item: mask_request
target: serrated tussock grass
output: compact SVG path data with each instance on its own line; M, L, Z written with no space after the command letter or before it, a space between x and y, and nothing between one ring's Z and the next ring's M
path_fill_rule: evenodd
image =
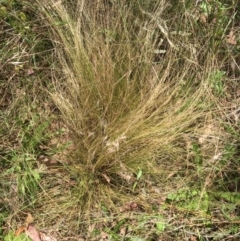
M164 189L165 181L171 172L187 165L187 158L186 137L196 137L210 113L209 109L216 104L207 75L212 70L217 68L213 60L214 56L207 43L202 43L194 33L196 26L189 26L190 36L186 34L170 35L168 26L175 25L175 19L166 21L165 16L168 6L167 1L153 1L147 5L137 1L133 3L126 1L105 2L101 1L96 2L76 1L74 7L70 4L44 0L38 3L43 11L45 19L50 23L52 39L55 44L56 57L62 68L61 72L53 79L55 91L50 93L70 132L69 137L73 144L73 148L68 152L66 166L78 183L73 189L76 202L80 202L83 208L86 204L90 208L104 204L110 209L114 209L124 201L136 198L141 189L141 185L134 190L133 185L139 170L143 171L143 183L150 177Z

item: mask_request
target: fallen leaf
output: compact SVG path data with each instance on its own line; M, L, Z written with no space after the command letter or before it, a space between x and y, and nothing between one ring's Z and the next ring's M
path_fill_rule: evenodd
M35 73L33 69L32 68L27 70L27 75L31 75Z
M200 22L204 24L208 23L207 22L207 16L205 14L201 14L199 20L200 18Z
M42 232L39 232L39 234L41 241L57 241L57 239L53 237Z
M101 237L103 240L108 239L108 234L102 231L101 233Z
M88 226L88 232L91 233L94 231L96 224L94 222L93 224Z
M34 219L30 213L29 212L25 221L24 225L23 225L16 230L15 235L16 236L18 236L28 228L29 224L33 223Z
M41 241L39 233L36 228L32 225L29 225L25 232L26 232L26 235L30 237L33 241Z
M15 235L15 236L19 236L21 233L25 231L26 227L26 225L20 227L16 230Z
M137 209L138 208L138 204L135 202L134 202L130 204L131 208L133 209Z
M101 174L105 179L109 184L111 180L110 179L106 174Z
M129 203L121 207L120 207L119 211L122 212L135 211L139 209L139 207L138 203L134 202L130 202L132 203Z
M227 43L234 45L238 44L237 43L236 40L236 35L235 37L234 33L232 29L229 34L228 36L227 34L227 40L226 38Z
M122 227L120 230L120 234L121 236L125 236L126 234L127 228L126 227Z
M197 240L196 236L193 236L193 234L190 238L191 241L197 241Z
M26 222L27 225L33 223L34 219L30 213L28 213L28 215L25 222Z

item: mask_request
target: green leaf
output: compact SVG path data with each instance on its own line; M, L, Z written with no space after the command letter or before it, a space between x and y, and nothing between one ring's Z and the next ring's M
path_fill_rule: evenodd
M181 189L174 193L171 193L167 195L167 201L170 201L175 203L175 205L188 210L193 211L197 210L202 211L206 213L208 210L209 202L209 198L207 192L202 193L197 191L198 190L189 190Z
M196 190L187 190L181 189L183 190L178 190L177 192L168 194L167 196L167 200L176 201L176 202L180 201L189 200L189 198L193 197L199 194L198 193Z
M4 241L31 241L31 239L27 237L25 233L23 233L16 237L13 232L9 232L4 238Z
M156 224L156 228L159 232L163 232L165 229L166 228L166 224L163 222L157 222Z
M19 17L24 23L27 19L26 15L22 12L19 13Z
M0 17L5 18L7 15L7 8L3 6L0 8Z
M133 189L132 189L134 193L136 187L138 183L139 182L135 182L133 186Z
M39 181L41 179L39 173L39 171L35 169L33 170L32 171L32 176L34 177L35 181Z
M140 168L137 175L137 179L140 179L142 175L142 170Z

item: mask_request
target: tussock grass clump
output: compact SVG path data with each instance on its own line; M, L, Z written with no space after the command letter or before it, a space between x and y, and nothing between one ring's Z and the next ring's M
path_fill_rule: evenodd
M202 126L209 113L208 109L210 105L214 105L214 100L207 74L215 67L212 60L213 56L207 47L201 46L194 34L183 34L170 35L164 15L169 5L164 1L147 5L140 2L135 3L123 2L102 2L88 3L84 1L77 1L75 8L69 4L42 1L41 5L45 6L45 13L52 26L52 33L55 40L58 60L62 67L62 80L54 79L55 87L55 92L51 94L53 99L70 131L70 138L74 144L69 153L66 164L74 177L79 181L75 191L83 205L87 203L90 207L97 203L106 203L110 209L115 208L118 200L124 193L126 199L130 199L139 192L132 188L139 170L145 173L150 173L154 180L164 182L168 175L182 167L187 165L187 157L186 138L193 137ZM188 45L183 43L190 40L195 41L195 45Z

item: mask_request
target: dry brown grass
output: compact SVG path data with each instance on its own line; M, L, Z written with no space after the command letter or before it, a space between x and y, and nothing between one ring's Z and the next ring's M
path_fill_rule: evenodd
M207 45L202 45L197 41L189 45L183 42L198 39L191 34L171 35L164 17L164 13L168 6L164 1L155 5L151 13L135 5L122 3L97 5L79 1L75 10L55 1L42 3L51 24L59 22L53 29L53 36L56 40L57 57L62 66L63 80L54 79L55 91L51 94L53 99L70 131L70 137L75 148L68 155L68 162L69 168L76 177L80 184L78 191L79 199L83 198L84 203L102 202L107 203L111 200L110 208L117 208L114 196L127 190L131 199L131 189L137 174L138 170L155 175L163 181L172 172L188 165L186 144L188 138L198 138L205 121L214 109L210 110L216 103L207 75L217 68L214 58L214 54L208 51ZM165 54L155 54L161 50L165 50ZM50 13L54 11L56 16ZM107 195L112 192L116 194Z

